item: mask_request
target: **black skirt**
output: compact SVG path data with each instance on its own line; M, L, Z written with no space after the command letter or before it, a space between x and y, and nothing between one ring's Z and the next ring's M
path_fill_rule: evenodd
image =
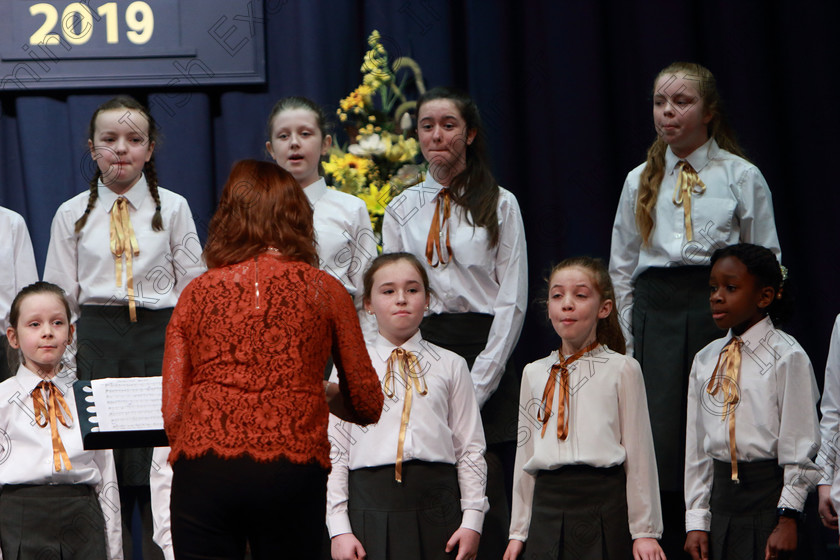
M585 465L573 465L554 470L539 472L535 483L529 534L522 557L550 560L627 560L632 558L632 542L629 526L626 493L626 475L623 465L606 468L597 468Z
M487 463L487 478L486 493L491 508L485 517L478 560L495 560L503 556L507 543L507 535L510 523L509 506L518 422L519 378L510 359L497 389L481 409L481 418L487 444L485 459ZM421 325L421 334L425 340L463 356L471 369L476 358L486 347L488 335L494 319L492 315L476 313L435 314L426 318Z
M445 553L446 542L459 527L462 517L457 473L454 465L416 461L403 463L403 483L396 483L394 465L351 470L349 474L348 488L349 492L348 513L354 534L366 551L368 560L430 560L456 558L456 552Z
M644 377L661 490L683 493L686 418L688 382L692 362L696 353L709 343L723 335L712 319L709 302L709 284L710 266L681 266L672 268L650 268L640 275L634 284L634 301L632 322L634 356L641 365Z
M161 375L166 330L173 308L157 310L137 308L137 323L130 322L128 308L123 306L84 305L81 309L81 315L78 321L77 377L84 380L119 377L148 377ZM120 486L148 486L152 455L152 448L114 449L114 457Z
M429 342L454 352L465 358L470 369L478 356L486 347L489 332L494 318L492 315L476 313L449 313L433 315L425 318L420 327L422 337ZM497 389L481 409L482 422L488 446L497 443L516 441L518 421L519 380L511 359L509 360Z
M767 540L777 524L776 510L783 486L783 470L775 460L746 463L738 462L739 484L731 481L731 463L714 461L714 472L712 492L710 501L711 521L710 541L712 557L716 560L764 559Z
M0 536L3 558L8 559L35 560L43 558L61 558L67 560L108 560L104 517L93 486L80 484L72 485L5 485L0 492Z

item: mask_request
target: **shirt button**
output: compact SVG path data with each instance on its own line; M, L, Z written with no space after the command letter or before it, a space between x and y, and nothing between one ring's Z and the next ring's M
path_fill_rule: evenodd
M678 239L682 237L682 234L680 233L675 233L674 235L676 239Z

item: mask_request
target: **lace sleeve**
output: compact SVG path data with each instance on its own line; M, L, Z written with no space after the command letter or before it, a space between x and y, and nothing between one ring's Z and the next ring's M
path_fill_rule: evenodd
M335 311L332 344L332 354L338 373L340 390L349 412L355 415L354 423L365 425L377 422L381 414L384 398L378 377L372 365L367 351L356 311L351 298L343 288L333 294Z
M162 373L162 409L164 421L164 426L171 447L178 437L182 415L182 405L186 388L189 383L192 371L192 365L189 353L189 335L185 330L185 325L192 315L193 285L188 285L179 299L167 328Z

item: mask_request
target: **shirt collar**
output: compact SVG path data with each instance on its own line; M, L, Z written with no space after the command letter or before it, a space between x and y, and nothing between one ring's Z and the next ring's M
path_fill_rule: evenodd
M593 349L582 356L595 356L607 351L608 349L605 345L601 343ZM555 350L551 353L550 358L554 361L551 363L558 363L560 354L559 350ZM567 359L571 356L564 356L565 359Z
M740 337L743 342L745 347L749 348L753 352L757 350L761 344L762 340L767 339L767 335L775 328L769 316L764 318L745 331ZM730 328L727 334L726 343L735 336Z
M421 186L425 195L431 195L432 199L438 196L439 192L445 187L437 182L434 178L433 174L430 171L426 171L425 179Z
M304 188L304 191L310 203L310 205L314 207L321 197L326 193L327 189L326 181L323 177L319 177L319 179L310 185Z
M720 149L714 138L710 138L709 140L686 157L682 158L677 157L671 150L670 146L666 149L665 158L665 168L669 174L672 174L680 161L685 160L698 172L702 169L716 156Z
M110 189L100 180L98 186L98 196L107 212L110 212L115 201L121 196L126 198L134 209L137 210L149 194L147 182L143 173L137 183L126 192L119 196Z
M25 395L29 395L44 379L26 367L22 363L19 367L15 378L21 387ZM58 373L56 376L49 380L60 390L63 395L66 395L69 389L77 379L74 370L68 369Z
M389 341L383 336L377 332L373 345L376 353L383 362L387 361L393 350L398 347ZM424 350L422 344L423 339L419 330L414 335L399 347L416 355Z

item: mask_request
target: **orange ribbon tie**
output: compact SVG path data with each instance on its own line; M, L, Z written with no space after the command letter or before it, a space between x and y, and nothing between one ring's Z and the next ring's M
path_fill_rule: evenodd
M600 343L596 341L587 346L567 359L563 358L562 353L558 352L560 360L551 367L544 391L541 404L542 418L538 410L537 419L543 423L541 437L544 437L546 429L552 410L552 406L557 379L557 373L560 372L560 381L561 393L558 404L557 435L558 439L563 441L567 438L569 431L567 408L570 409L569 374L568 367L585 354L598 347Z
M448 222L451 214L451 199L449 189L444 186L438 194L436 204L433 220L427 237L426 250L426 258L429 265L435 268L440 264L445 266L451 261L453 254L450 244L449 226ZM444 229L446 238L445 243L447 260L444 260L441 243L444 234ZM441 217L441 198L443 198L443 214ZM435 252L437 252L437 262L435 262Z
M71 462L58 432L58 422L68 428L70 427L62 412L62 408L72 424L73 418L69 406L58 389L50 381L42 381L32 392L36 422L42 428L50 424L55 469L57 473L62 470L61 464L63 460L67 471L72 469ZM42 389L47 396L47 402L43 398Z
M676 206L683 206L685 228L687 241L693 241L693 231L691 215L691 194L700 195L705 192L705 185L699 177L697 173L687 161L680 161L678 165L680 169L674 194L673 201Z
M406 351L401 348L395 348L390 355L387 362L387 371L384 383L384 393L390 398L394 398L396 394L396 373L399 373L405 388L405 395L401 420L395 468L395 481L402 483L402 471L403 453L407 427L410 415L413 391L415 390L422 396L427 394L428 390L425 380L422 376L418 359L412 352ZM412 391L412 382L414 387Z
M725 407L722 412L722 421L729 417L729 441L731 464L731 480L739 484L737 456L736 452L735 419L734 411L740 399L738 387L741 361L741 348L744 342L738 337L734 337L720 353L715 369L706 390L709 395L716 396L721 391L723 395L723 403Z
M130 322L137 322L136 305L134 294L132 258L140 254L138 243L131 223L128 208L128 200L124 197L119 197L115 202L111 211L110 236L110 249L115 258L115 278L117 287L122 287L122 259L124 255L126 262L126 282L129 301Z

